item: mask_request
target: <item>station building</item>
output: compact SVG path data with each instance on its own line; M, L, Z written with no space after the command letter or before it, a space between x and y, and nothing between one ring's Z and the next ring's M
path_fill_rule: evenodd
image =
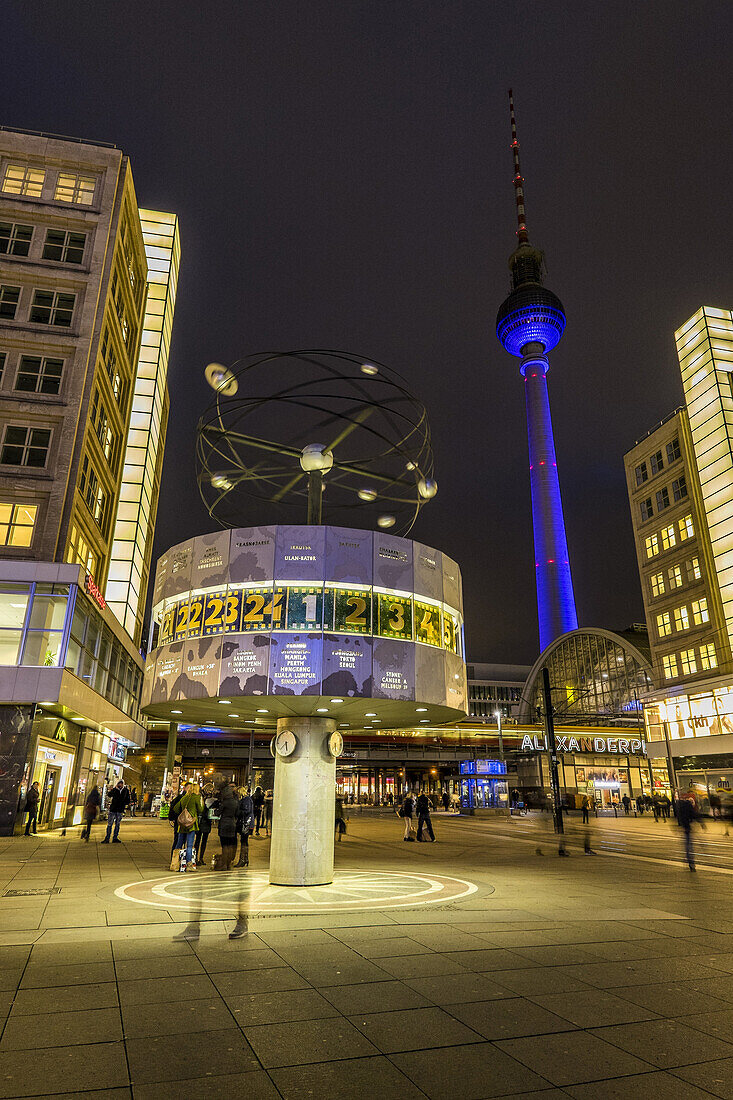
M111 780L124 773L127 749L145 744L146 733L138 712L143 663L139 650L168 411L166 375L180 251L176 216L139 208L129 159L115 146L0 128L0 754L8 762L0 783L0 836L19 828L27 787L36 780L41 786L40 827L64 825L80 820L88 782Z

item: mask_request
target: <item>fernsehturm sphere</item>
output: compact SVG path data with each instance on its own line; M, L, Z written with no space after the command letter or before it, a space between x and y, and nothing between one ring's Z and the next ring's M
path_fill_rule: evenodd
M543 285L544 255L530 243L525 213L524 196L512 95L509 91L517 220L517 247L509 259L512 289L497 313L497 336L504 349L521 360L520 372L525 384L538 613L541 650L562 634L578 627L557 467L547 384L548 355L561 340L566 321L563 305L555 294Z

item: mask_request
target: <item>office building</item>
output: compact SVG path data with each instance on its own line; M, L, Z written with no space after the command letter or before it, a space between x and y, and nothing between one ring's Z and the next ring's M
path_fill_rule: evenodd
M138 715L142 662L139 652L138 601L144 601L145 561L149 559L165 422L165 369L172 316L168 278L162 310L148 294L149 266L143 227L160 219L170 237L171 216L139 211L129 159L115 146L0 128L0 740L13 765L0 788L0 834L14 831L27 787L36 779L41 785L41 825L69 823L79 817L90 775L102 779L122 771L127 746L145 744L145 731ZM123 520L146 529L138 545L139 577L130 578L130 593L114 590L116 617L104 597L112 564L119 561L116 531ZM129 435L131 427L148 435L143 481L148 497L120 496L138 436ZM159 413L131 426L132 402L148 387ZM147 514L144 526L134 509Z

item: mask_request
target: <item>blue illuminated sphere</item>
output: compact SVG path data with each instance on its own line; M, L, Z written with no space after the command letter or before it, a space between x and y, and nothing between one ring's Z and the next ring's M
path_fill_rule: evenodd
M530 285L515 289L503 303L497 314L497 337L507 352L518 357L522 357L522 348L529 343L540 343L546 352L551 351L558 343L565 329L566 320L562 304L556 295L542 285Z

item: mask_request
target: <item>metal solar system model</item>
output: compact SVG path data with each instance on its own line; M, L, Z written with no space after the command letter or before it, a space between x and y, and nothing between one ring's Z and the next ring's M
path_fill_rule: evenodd
M226 529L193 538L170 549L158 562L153 599L152 647L145 668L144 708L148 716L193 724L199 737L271 732L275 768L270 883L291 886L313 886L333 881L336 761L350 732L377 737L383 731L446 723L466 716L466 698L461 577L457 564L439 551L391 532L409 530L422 507L437 493L426 411L395 373L371 360L336 352L294 352L253 357L237 369L211 363L205 373L217 396L200 421L197 445L200 489L211 515ZM272 524L272 516L286 507L298 508L308 523Z

